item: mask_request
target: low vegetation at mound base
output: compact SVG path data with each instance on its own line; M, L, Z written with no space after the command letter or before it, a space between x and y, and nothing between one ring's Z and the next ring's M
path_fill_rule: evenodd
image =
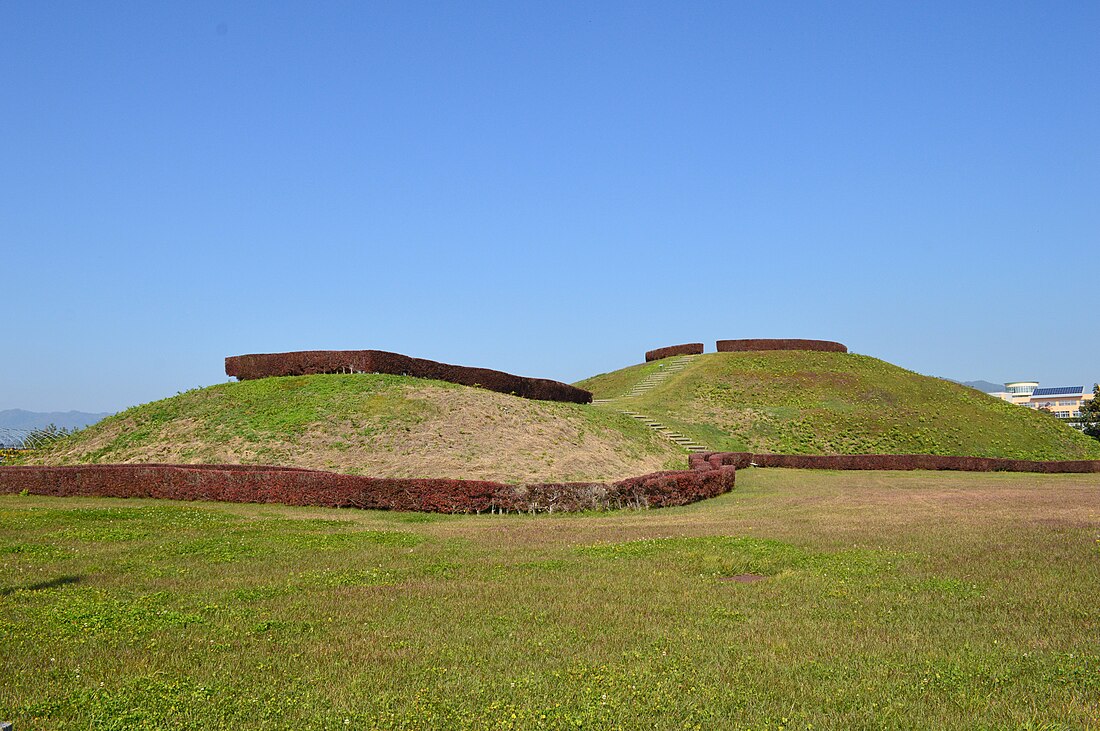
M160 501L0 496L0 716L18 729L651 729L1096 729L1100 718L1100 610L1099 475L838 473L751 469L740 472L737 491L696 505L657 511L551 517L437 515Z
M1020 407L945 380L920 375L875 358L851 354L794 351L719 353L696 356L685 368L642 396L623 398L597 408L623 408L645 414L715 450L802 454L853 454L884 453L955 455L1047 460L1100 458L1100 444L1046 414ZM575 384L593 392L596 398L622 397L632 386L671 361L665 360L635 366L590 378Z
M190 391L163 400L135 407L58 441L35 454L28 463L57 465L91 463L226 463L284 465L382 477L442 477L495 480L509 482L614 480L664 469L686 469L686 453L625 416L575 404L529 400L470 387L402 376L358 374L285 377L227 383Z

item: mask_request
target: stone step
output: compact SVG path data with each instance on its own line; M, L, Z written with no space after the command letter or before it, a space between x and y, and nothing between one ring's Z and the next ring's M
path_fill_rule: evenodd
M660 436L670 441L680 447L692 453L708 451L708 448L699 444L692 439L673 430L665 426L659 422L645 415L634 412L626 411L619 411L622 413L640 422L648 428L652 429Z

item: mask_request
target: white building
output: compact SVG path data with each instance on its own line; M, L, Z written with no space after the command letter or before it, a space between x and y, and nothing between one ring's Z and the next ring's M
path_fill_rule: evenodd
M1094 398L1094 390L1086 390L1083 386L1051 387L1040 388L1038 382L1023 381L1006 383L1004 391L989 394L1009 402L1030 408L1049 410L1057 417L1067 419L1080 418L1082 405Z

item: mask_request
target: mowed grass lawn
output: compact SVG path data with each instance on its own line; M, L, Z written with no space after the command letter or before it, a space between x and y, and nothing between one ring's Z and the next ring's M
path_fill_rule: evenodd
M0 718L25 729L668 728L733 729L1100 728L1100 476L746 470L734 493L686 508L573 516L446 516L244 505L4 496L0 500ZM726 580L745 573L768 577L754 582Z

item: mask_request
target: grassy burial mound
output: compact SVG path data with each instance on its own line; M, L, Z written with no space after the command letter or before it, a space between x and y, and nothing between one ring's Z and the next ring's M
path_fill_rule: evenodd
M626 397L632 386L670 362L656 361L589 378L575 385L592 391L597 399L617 398L603 409L626 409L643 413L713 449L798 454L857 454L880 453L959 455L1021 459L1100 459L1100 445L1046 414L1034 412L950 382L920 375L871 357L833 352L774 351L770 352L724 352L697 356L683 369L641 396Z
M357 374L281 377L216 385L129 409L52 445L34 458L34 463L54 465L97 463L216 463L294 466L379 477L442 477L493 480L505 482L614 480L664 469L684 469L687 454L627 417L577 404L536 401L455 384L404 376Z

